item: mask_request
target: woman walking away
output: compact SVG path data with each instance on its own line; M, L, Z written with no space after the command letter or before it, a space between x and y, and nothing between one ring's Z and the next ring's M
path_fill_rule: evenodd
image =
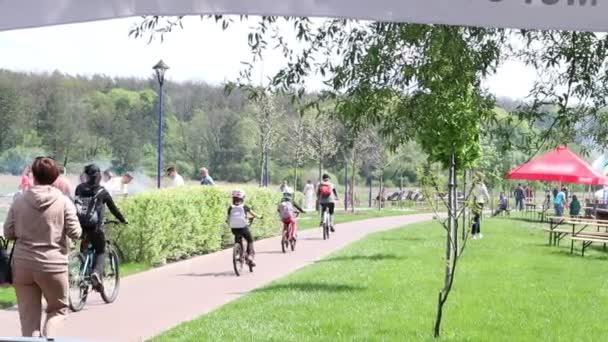
M81 230L75 208L71 201L52 185L59 175L59 171L54 161L49 158L37 158L32 165L34 186L15 201L10 209L4 225L4 234L6 238L16 240L13 265L13 285L16 292L22 335L29 337L37 337L41 336L52 337L56 336L59 327L68 313L68 256L70 243L69 239L80 238ZM46 321L41 327L42 309L42 295L47 300Z
M483 235L481 233L481 216L483 212L484 205L487 200L489 200L489 196L487 188L483 181L483 177L480 173L475 182L474 195L475 205L474 203L473 213L472 238L474 240L483 238Z

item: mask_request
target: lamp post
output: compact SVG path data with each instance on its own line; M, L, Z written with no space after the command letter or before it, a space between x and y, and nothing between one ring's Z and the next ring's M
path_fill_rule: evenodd
M163 99L164 95L164 89L163 89L165 78L165 73L169 68L161 59L153 68L157 77L159 84L159 102L158 125L158 144L157 149L157 188L161 188L162 162L162 156L163 148L162 150L163 140L163 111L164 103Z

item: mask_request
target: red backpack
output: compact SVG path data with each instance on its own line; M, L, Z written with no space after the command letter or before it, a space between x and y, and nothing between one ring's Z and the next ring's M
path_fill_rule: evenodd
M327 197L331 196L332 192L332 187L330 184L326 183L322 183L319 187L319 193L321 197Z

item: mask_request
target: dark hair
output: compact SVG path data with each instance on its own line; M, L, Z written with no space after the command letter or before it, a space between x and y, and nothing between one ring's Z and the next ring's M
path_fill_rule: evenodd
M88 178L88 183L91 184L99 184L101 180L101 172L99 167L95 164L90 164L86 166L85 165L84 172Z
M331 179L330 175L328 174L323 174L322 179Z
M34 178L38 184L43 185L52 185L59 176L59 170L54 160L50 158L44 157L36 158L32 165L32 171Z
M172 167L167 168L166 172L168 173L172 172L176 172L176 167L174 166L170 166Z
M244 203L244 199L236 197L233 197L232 200L233 205L238 205Z

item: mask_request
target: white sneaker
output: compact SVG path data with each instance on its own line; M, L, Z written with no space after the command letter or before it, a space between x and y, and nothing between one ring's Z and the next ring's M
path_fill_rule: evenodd
M473 234L472 237L473 240L476 240L477 239L477 235L475 234Z
M479 233L478 236L479 239L482 239L483 238L483 234Z

